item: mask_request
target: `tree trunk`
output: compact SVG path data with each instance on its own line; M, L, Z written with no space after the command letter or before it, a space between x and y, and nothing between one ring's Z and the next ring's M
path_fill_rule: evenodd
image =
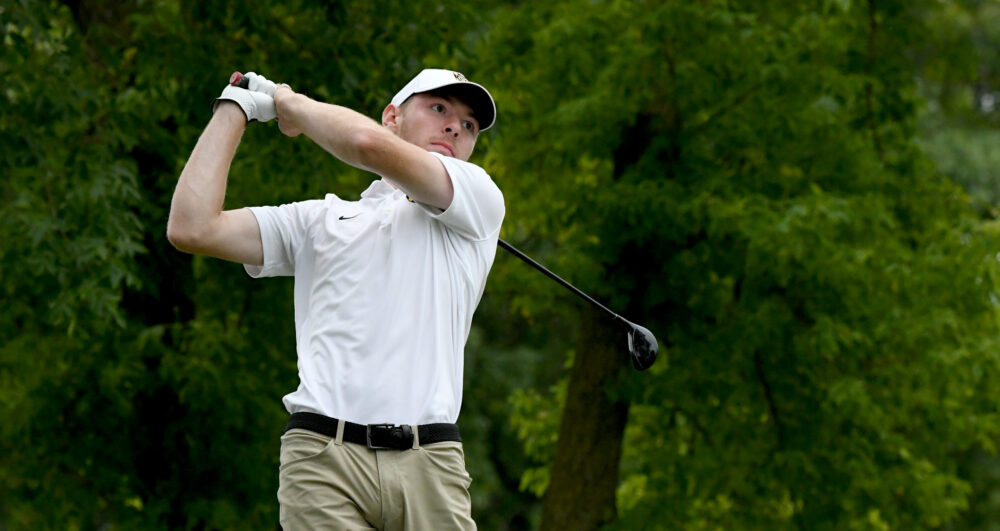
M604 315L591 310L587 315L572 369L556 449L550 472L551 480L543 501L541 530L571 529L577 531L594 530L616 519L616 493L622 444L628 412L628 403L612 401L607 392L607 386L618 372L628 366L627 336Z

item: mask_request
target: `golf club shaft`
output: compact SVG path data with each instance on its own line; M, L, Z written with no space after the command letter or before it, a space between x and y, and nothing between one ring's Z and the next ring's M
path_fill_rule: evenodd
M508 243L502 239L498 239L498 245L538 270L582 298L588 301L595 306L606 312L616 320L623 320L619 315L574 286L549 270Z

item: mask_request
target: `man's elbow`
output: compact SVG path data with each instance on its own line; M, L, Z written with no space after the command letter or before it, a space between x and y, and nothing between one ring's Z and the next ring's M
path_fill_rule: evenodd
M377 171L384 160L388 147L386 135L388 132L375 129L361 128L352 133L349 145L353 150L357 165L371 171Z
M200 243L200 238L196 231L189 227L187 227L171 218L168 222L166 235L168 240L174 248L182 252L195 254L201 246Z

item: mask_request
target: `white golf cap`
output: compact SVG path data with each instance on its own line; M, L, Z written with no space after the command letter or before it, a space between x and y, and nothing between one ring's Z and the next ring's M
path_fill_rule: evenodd
M398 107L412 95L450 86L458 86L456 96L470 106L480 126L480 131L489 129L495 123L496 111L495 103L487 89L480 85L467 80L463 74L454 71L441 69L424 69L400 90L393 98L390 103Z

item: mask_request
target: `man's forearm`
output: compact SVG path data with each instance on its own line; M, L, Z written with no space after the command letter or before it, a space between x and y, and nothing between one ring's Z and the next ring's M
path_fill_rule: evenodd
M280 86L275 93L275 102L279 123L286 134L304 133L327 151L345 163L377 174L403 189L416 201L442 209L449 208L453 195L452 183L442 164L422 148L399 137L392 131L366 116L345 107L319 102Z
M181 174L173 196L168 224L168 238L181 248L185 243L199 238L201 231L207 230L222 211L225 195L227 179L231 163L246 125L246 118L243 112L236 104L222 101L199 139Z
M302 94L295 93L276 99L279 120L291 120L299 130L327 151L342 161L353 166L369 170L375 170L367 163L365 150L369 139L391 134L370 118L349 108L316 101Z

